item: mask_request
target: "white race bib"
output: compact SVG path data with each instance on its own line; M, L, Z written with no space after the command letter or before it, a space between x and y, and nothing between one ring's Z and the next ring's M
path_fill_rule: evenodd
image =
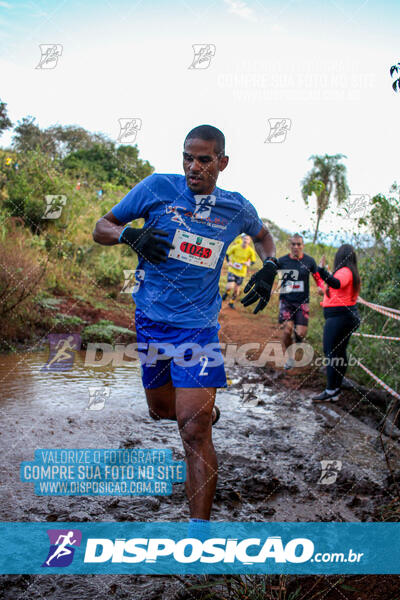
M304 292L304 282L302 281L286 281L284 285L281 288L281 293L285 293L285 294L293 292Z
M233 267L238 270L240 270L242 268L242 264L240 263L235 262L234 264L233 262Z
M174 248L169 251L169 257L194 265L213 269L215 268L225 242L212 239L189 232L177 229L172 242Z

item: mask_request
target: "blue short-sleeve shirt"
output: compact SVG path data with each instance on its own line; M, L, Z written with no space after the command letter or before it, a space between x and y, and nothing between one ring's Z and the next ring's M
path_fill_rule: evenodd
M175 245L174 250L170 250L167 262L155 265L139 257L133 296L136 305L150 319L184 328L203 327L212 327L216 325L221 303L219 291L219 278L227 248L241 232L255 237L260 231L263 224L252 204L237 192L230 192L216 187L210 195L194 194L187 186L185 176L175 174L154 174L139 182L112 210L113 214L123 225L137 218L145 218L145 227L151 226L165 231L169 234L167 239Z

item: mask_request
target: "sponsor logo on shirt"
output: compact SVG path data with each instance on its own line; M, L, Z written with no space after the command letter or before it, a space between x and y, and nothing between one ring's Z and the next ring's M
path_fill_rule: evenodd
M172 205L166 206L166 214L171 214L171 220L178 223L190 231L190 228L187 223L186 219L190 219L191 223L199 223L207 225L214 228L225 229L227 228L228 220L222 217L215 217L211 216L211 212L216 200L215 196L209 195L195 195L196 203L196 207L193 211L181 206L174 206Z
M183 218L182 214L179 213L179 208L182 212L183 211L187 210L183 207L172 206L171 205L166 207L166 214L172 214L171 220L178 223L182 226L184 226L186 229L190 229Z

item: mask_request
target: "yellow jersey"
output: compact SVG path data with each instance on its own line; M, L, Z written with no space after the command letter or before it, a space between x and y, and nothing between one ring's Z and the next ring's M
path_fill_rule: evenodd
M234 266L232 267L228 266L228 271L239 277L245 277L247 273L247 261L256 262L256 255L254 249L249 245L244 248L240 242L234 244L227 252L229 258L229 262Z

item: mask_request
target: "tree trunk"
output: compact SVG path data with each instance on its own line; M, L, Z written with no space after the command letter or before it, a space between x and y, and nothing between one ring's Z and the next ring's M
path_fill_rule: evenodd
M317 238L318 234L319 226L321 218L321 216L322 215L318 214L316 225L316 226L314 234L313 243L316 243Z

